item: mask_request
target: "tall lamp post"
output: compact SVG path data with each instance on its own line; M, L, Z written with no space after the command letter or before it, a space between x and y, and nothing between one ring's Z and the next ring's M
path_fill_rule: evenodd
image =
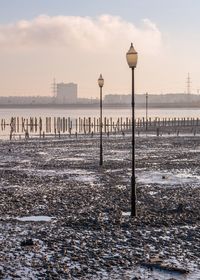
M132 70L132 104L131 102L132 108L132 168L131 187L131 216L134 217L136 216L136 189L135 170L135 109L134 82L134 70L137 64L138 56L138 55L134 48L132 42L129 50L126 55L127 62L129 66Z
M103 164L103 152L102 137L102 88L104 84L104 80L102 76L102 74L100 74L100 76L98 80L98 84L100 88L100 126L99 124L100 130L100 166L104 165Z

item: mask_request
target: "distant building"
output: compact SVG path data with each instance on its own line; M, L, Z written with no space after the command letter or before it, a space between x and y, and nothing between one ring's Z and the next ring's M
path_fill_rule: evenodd
M104 96L104 103L107 104L127 104L131 102L131 95L124 95L112 94L108 94Z
M52 98L47 96L0 96L0 105L29 105L46 104L52 104Z
M97 98L78 98L77 100L77 104L98 104L99 103L99 99Z
M59 104L72 104L77 103L77 84L73 83L57 83L56 98L56 103Z

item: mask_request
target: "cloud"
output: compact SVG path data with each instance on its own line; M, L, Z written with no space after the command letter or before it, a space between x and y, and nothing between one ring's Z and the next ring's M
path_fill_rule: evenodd
M57 16L41 15L31 20L21 20L15 23L0 25L0 75L1 77L0 94L13 94L14 89L16 92L33 91L43 95L50 93L50 89L49 84L52 78L56 77L57 81L74 82L78 82L79 96L91 96L98 95L98 90L97 79L100 73L104 74L105 84L104 89L109 93L128 93L130 84L130 72L126 62L126 54L132 41L138 53L137 82L136 89L141 92L145 88L151 89L153 81L158 85L158 74L156 81L153 72L160 73L160 65L161 57L165 57L162 35L155 23L148 19L144 19L137 25L118 16L106 15L101 15L97 17Z
M145 54L156 54L160 49L162 45L162 38L161 33L155 24L148 19L144 19L141 25L137 26L130 22L123 20L121 17L108 15L102 15L96 18L72 16L56 16L52 17L45 15L41 15L31 20L22 20L12 24L0 25L0 49L9 51L38 49L43 48L63 48L67 51L76 51L80 50L86 52L101 52L114 53L129 46L130 42L134 43L135 47Z

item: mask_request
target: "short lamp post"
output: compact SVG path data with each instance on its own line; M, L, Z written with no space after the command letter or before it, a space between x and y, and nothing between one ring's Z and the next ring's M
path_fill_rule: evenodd
M104 84L104 80L102 76L102 74L100 74L100 76L98 80L98 84L100 88L100 122L99 126L100 130L100 166L104 165L103 164L103 151L102 136L102 88Z
M126 55L127 62L129 66L132 70L132 104L131 102L132 108L132 168L131 187L131 217L135 217L137 215L136 208L136 189L135 170L135 109L134 82L134 70L137 64L138 56L138 55L134 48L132 42L129 50Z
M148 129L148 93L146 93L146 132Z

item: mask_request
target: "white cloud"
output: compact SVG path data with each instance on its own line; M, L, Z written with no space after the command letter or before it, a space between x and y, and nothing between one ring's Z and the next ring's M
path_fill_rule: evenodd
M51 17L46 15L41 15L30 21L23 20L13 24L5 25L0 25L0 49L24 49L39 48L44 47L53 48L58 47L73 50L93 51L94 52L105 51L110 53L115 52L126 46L132 41L142 53L153 54L157 52L160 48L162 43L161 34L156 25L147 19L143 20L143 24L139 27L116 16L106 15L102 15L96 18L86 17L62 16Z
M137 52L138 50L139 58L137 72L137 88L140 92L153 82L151 73L156 63L154 57L158 55L162 56L163 47L162 40L162 35L157 26L148 19L144 19L140 25L136 25L117 16L105 15L101 15L95 18L88 17L66 16L59 16L51 17L46 15L42 15L30 20L22 20L15 23L4 25L0 25L0 71L1 81L0 92L12 94L14 89L19 92L25 89L30 92L34 91L40 94L50 94L50 89L49 84L54 76L60 81L62 80L68 82L73 81L79 83L79 96L93 96L98 94L97 80L99 73L102 73L105 79L105 90L109 93L127 93L130 85L129 76L129 70L126 61L126 53L132 41Z

